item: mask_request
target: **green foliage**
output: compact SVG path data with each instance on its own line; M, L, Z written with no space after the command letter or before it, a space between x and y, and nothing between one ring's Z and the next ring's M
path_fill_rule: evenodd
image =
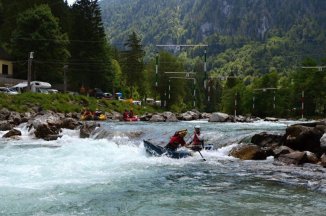
M15 95L7 95L1 93L0 102L0 106L7 108L10 110L20 112L25 112L30 111L34 108L41 107L45 110L50 110L58 112L66 113L71 112L80 112L83 107L87 107L92 110L99 109L106 112L114 111L122 113L126 109L133 109L135 114L143 114L147 112L154 112L158 111L156 108L149 106L144 107L131 104L127 102L112 100L103 99L99 100L92 97L81 96L76 96L68 94L48 94L26 93Z
M70 83L72 83L75 89L83 86L87 89L96 87L101 88L106 91L112 90L113 76L113 72L111 63L110 48L107 42L102 21L101 20L101 12L97 0L93 1L87 0L78 0L72 7L72 25L73 27L70 36L72 41L71 46L71 56L69 70Z
M142 92L144 79L143 81L144 76L143 72L144 68L144 64L143 59L145 54L142 47L141 42L141 38L137 34L136 32L132 32L129 36L124 46L128 49L127 50L123 52L123 74L125 78L126 82L126 85L129 86L130 91L129 96L129 97L133 97L133 92L134 88L138 88L142 95L146 92Z
M52 14L50 8L46 5L40 5L22 13L17 20L17 26L13 33L12 40L12 54L17 59L27 59L28 53L30 52L34 52L33 77L36 80L42 80L52 82L57 82L61 81L63 64L69 56L68 45L68 37L60 31L60 27L58 21ZM17 68L20 73L16 73L17 78L26 78L25 68L19 67ZM50 64L55 60L63 63L61 64Z

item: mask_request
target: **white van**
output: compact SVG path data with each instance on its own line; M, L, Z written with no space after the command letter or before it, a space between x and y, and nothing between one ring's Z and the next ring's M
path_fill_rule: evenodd
M46 82L36 81L32 81L30 84L31 88L31 92L43 93L48 94L47 88L48 89L52 88L51 87L51 84ZM28 84L27 82L23 82L11 87L12 88L16 89L19 92L26 92L27 90Z

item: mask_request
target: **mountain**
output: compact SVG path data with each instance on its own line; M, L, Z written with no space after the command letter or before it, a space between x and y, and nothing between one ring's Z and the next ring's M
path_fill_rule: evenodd
M248 52L252 59L257 60L255 56L266 57L264 53L268 53L267 59L255 65L252 69L265 67L270 68L269 61L275 61L274 56L293 56L284 63L277 62L277 66L271 65L275 68L294 64L306 57L318 58L325 57L326 25L326 0L195 0L184 1L180 0L103 0L100 3L102 11L103 22L113 45L122 47L130 31L136 31L142 36L144 46L154 46L158 44L194 44L205 43L209 45L209 52L211 57L218 55L221 62L211 59L212 68L218 70L234 60L230 59L225 63L221 55L228 55L244 56L242 61L248 61ZM259 51L258 53L250 54L250 53Z

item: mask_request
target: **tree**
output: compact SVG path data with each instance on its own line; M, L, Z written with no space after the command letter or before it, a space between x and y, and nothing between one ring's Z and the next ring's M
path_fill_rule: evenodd
M131 87L130 88L130 97L133 97L133 91L135 87L139 87L137 88L141 90L142 88L143 76L144 64L143 60L145 53L142 47L140 38L137 34L136 32L132 32L129 36L125 45L127 49L123 54L123 69L124 75L126 78L126 84Z
M112 89L113 73L111 62L110 47L107 41L101 17L101 12L97 0L93 1L89 0L78 0L72 7L72 13L73 21L72 30L70 35L71 41L71 55L69 71L70 82L76 87L94 88L95 87L102 88L103 90Z
M18 60L27 60L29 52L35 52L33 68L34 68L34 76L31 78L38 80L42 80L52 82L58 82L62 81L62 74L63 66L66 62L69 56L68 45L68 39L67 34L61 32L58 21L52 14L48 5L39 5L20 14L17 20L17 26L12 35L12 55ZM16 72L14 77L26 79L26 65L18 67L17 74Z

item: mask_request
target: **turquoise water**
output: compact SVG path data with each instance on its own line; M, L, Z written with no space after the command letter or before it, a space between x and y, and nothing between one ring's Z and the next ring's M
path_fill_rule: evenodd
M0 139L0 215L324 215L326 208L326 176L324 168L313 165L306 165L302 167L282 166L273 163L272 157L265 161L240 161L228 156L228 152L236 143L249 135L264 131L275 133L282 133L290 122L276 123L259 122L251 124L232 123L216 124L201 121L195 122L161 123L103 123L100 130L90 139L79 139L77 131L64 130L61 140L47 142L35 139L22 125L23 140L10 140ZM163 144L176 129L185 128L191 130L195 124L200 124L209 142L214 144L216 150L201 152L207 161L203 161L198 153L194 157L177 160L163 157L157 158L147 156L142 143L142 139L150 139L154 142Z

